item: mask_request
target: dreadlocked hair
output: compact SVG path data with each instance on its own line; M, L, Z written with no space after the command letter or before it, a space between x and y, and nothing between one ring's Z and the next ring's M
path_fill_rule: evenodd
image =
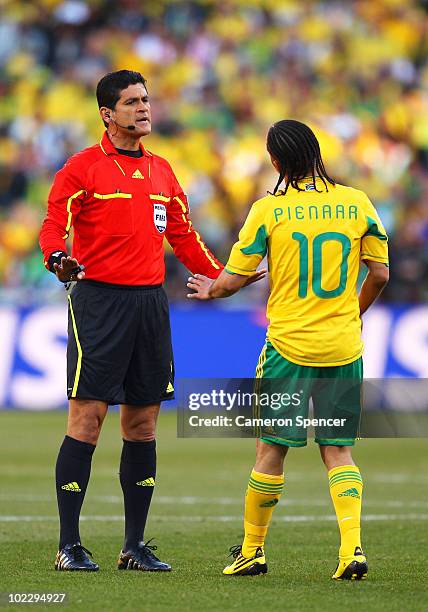
M267 136L267 149L270 154L279 164L279 178L273 192L269 192L272 196L276 194L280 185L286 177L285 189L282 193L286 193L289 185L300 192L304 190L297 184L308 176L312 177L315 190L321 192L316 186L315 176L320 176L328 192L327 182L335 186L335 182L326 172L322 158L318 141L314 133L307 125L295 120L282 120L272 125Z

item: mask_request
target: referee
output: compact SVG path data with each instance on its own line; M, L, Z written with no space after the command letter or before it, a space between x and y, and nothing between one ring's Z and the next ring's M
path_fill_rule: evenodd
M69 411L66 435L60 449L56 465L56 485L60 524L59 548L55 562L56 570L98 571L98 565L89 558L90 552L82 546L79 533L79 517L90 475L92 458L109 404L120 404L120 418L123 447L120 462L120 481L123 492L125 517L125 539L118 563L119 570L170 571L170 565L159 560L144 539L144 530L156 479L156 452L155 429L161 401L174 398L174 370L168 302L162 286L165 274L163 239L167 239L180 261L194 273L216 279L223 267L207 248L190 221L187 200L168 162L144 148L139 140L151 133L151 110L145 80L139 72L122 70L105 75L98 83L96 93L100 114L106 129L100 142L73 155L56 175L49 195L47 214L40 231L40 242L45 265L61 282L78 281L69 297L67 363ZM65 241L74 227L72 256L67 254Z

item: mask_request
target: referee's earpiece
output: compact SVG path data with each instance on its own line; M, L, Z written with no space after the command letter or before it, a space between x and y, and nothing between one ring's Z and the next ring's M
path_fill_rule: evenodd
M132 125L125 126L118 123L112 118L110 114L106 114L104 118L109 119L109 122L113 122L115 125L124 129L127 129L132 131L136 129L136 126L131 124Z

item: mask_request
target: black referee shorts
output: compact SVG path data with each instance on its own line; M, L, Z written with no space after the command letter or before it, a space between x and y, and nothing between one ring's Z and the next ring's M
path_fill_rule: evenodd
M115 404L147 405L174 398L174 370L168 301L162 286L132 286L114 285L90 280L78 281L69 298L67 362L68 398L93 399Z

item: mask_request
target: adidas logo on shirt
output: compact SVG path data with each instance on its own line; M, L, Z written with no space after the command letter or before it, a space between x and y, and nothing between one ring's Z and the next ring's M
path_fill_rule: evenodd
M132 178L143 179L144 179L144 177L141 173L139 169L138 169L132 174Z
M68 491L77 492L81 492L81 490L77 482L71 482L62 486L61 485L61 489Z
M141 481L137 481L136 485L141 486L146 486L151 487L155 486L155 481L153 477L150 477L146 479Z

